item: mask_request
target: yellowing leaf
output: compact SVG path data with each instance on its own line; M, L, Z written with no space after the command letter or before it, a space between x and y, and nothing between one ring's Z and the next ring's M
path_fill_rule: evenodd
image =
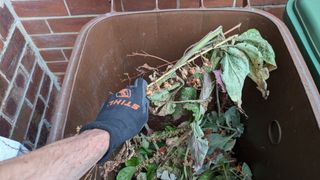
M249 43L256 47L258 49L262 56L263 60L266 64L265 63L264 67L267 67L269 71L275 70L277 67L275 60L275 54L272 47L260 34L258 30L254 29L250 29L237 37L236 41Z

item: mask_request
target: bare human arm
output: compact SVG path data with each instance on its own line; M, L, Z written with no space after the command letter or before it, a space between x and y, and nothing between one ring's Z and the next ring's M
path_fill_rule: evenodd
M135 80L135 84L124 89L110 96L101 109L95 121L88 124L81 128L81 134L70 138L65 139L39 149L26 155L0 163L0 180L5 179L78 179L98 161L102 163L108 160L112 152L124 142L139 133L148 119L148 110L149 102L146 96L146 90L147 82L141 78Z
M84 132L79 135L62 140L49 145L17 158L11 159L6 161L0 162L0 179L34 179L32 180L41 179L78 179L95 164L105 153L108 149L109 145L110 136L108 132L100 129L92 129Z

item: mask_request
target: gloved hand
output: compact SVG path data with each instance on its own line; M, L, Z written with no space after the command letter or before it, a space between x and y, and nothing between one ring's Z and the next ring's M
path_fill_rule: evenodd
M90 129L99 129L106 130L110 135L110 140L109 149L99 162L100 163L104 163L110 156L114 150L127 140L133 137L140 132L143 127L148 119L148 112L149 102L146 96L146 89L147 83L144 79L140 78L135 81L135 83L133 86L129 86L110 96L104 104L95 121L88 124L81 128L80 132Z

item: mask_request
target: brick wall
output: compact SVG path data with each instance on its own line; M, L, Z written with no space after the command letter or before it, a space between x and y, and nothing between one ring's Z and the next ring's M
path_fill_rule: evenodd
M82 26L96 16L109 12L110 8L110 0L11 0L15 10L19 17L20 17L25 28L40 51L43 58L46 62L48 66L57 76L61 83L63 80L72 49L78 33ZM117 9L119 11L123 10L127 11L150 10L155 8L155 0L122 0L122 6L119 0L115 0ZM251 5L254 7L263 9L281 18L283 13L284 7L287 0L251 0ZM182 8L195 8L199 7L199 0L159 0L159 8L164 9L181 7ZM225 7L232 6L235 0L204 0L204 5L207 7ZM234 3L237 7L242 6L244 0L238 0Z
M50 118L53 108L53 102L60 88L56 78L53 73L49 70L36 47L31 40L15 13L9 1L0 0L0 135L6 137L16 140L23 143L30 149L43 146L46 142L47 137L50 130Z

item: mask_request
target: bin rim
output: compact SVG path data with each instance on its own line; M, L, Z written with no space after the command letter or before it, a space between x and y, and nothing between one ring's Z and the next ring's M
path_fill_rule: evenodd
M102 20L118 16L138 14L163 13L193 11L227 11L240 12L253 13L264 17L272 22L278 29L287 47L292 49L295 51L289 51L296 69L298 73L311 106L319 128L320 128L320 94L301 54L290 32L284 23L278 18L268 12L250 7L244 8L198 8L176 9L155 10L145 11L121 12L112 12L101 15L93 19L83 26L77 38L74 46L72 52L66 72L63 84L54 104L54 112L52 118L52 127L46 143L50 143L62 139L64 134L64 130L66 125L68 114L72 96L75 80L77 76L79 66L81 62L81 57L83 52L83 48L88 37L88 34L95 25Z

